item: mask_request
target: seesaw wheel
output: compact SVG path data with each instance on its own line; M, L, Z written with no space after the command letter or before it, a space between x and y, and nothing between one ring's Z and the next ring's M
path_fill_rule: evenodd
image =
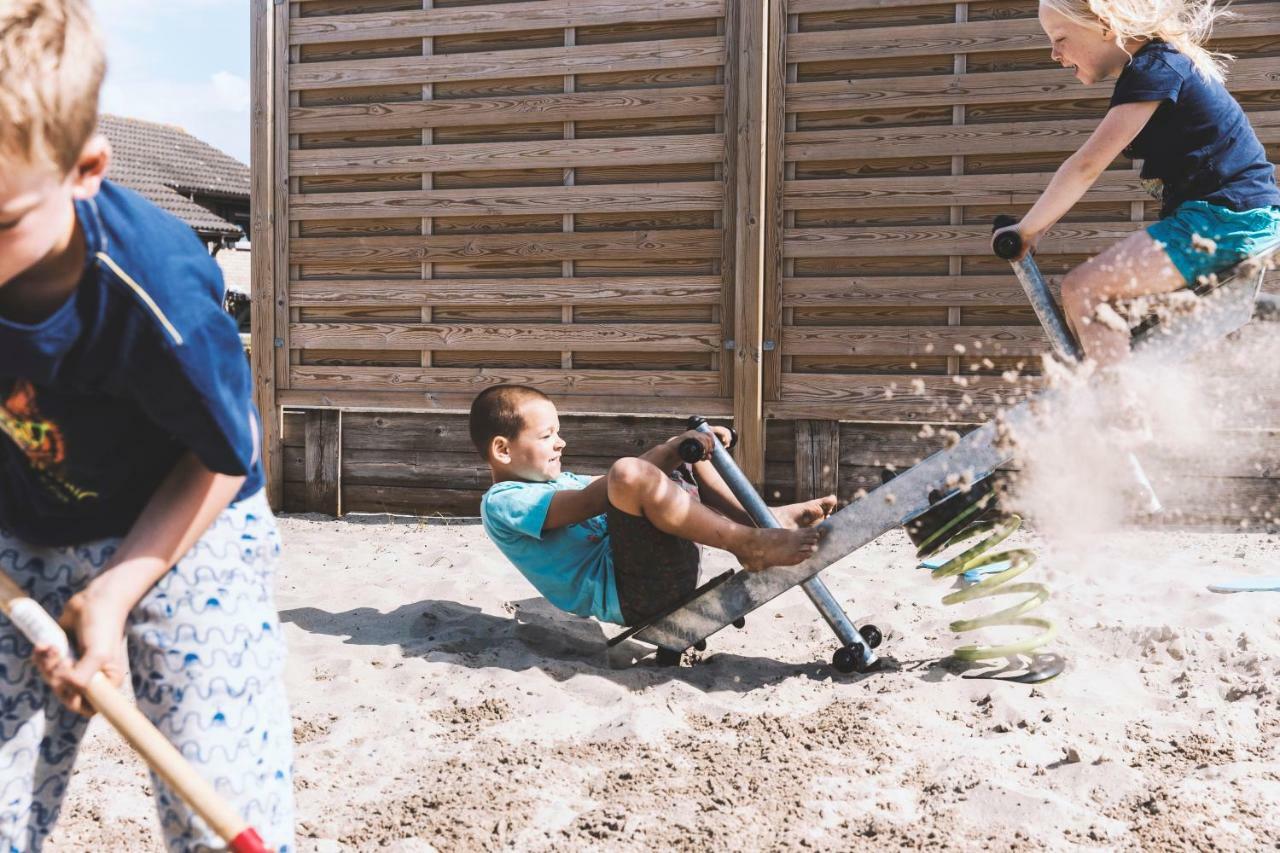
M832 665L838 671L845 674L865 671L867 664L866 656L861 647L856 645L855 647L842 647L836 650L832 659Z

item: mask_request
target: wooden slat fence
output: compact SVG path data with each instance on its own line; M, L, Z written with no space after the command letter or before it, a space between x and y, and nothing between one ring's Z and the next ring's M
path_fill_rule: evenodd
M255 355L263 410L341 410L341 417L269 418L267 443L277 506L473 512L487 472L459 441L471 397L487 385L512 380L542 387L589 435L586 458L598 461L679 425L629 415L733 415L745 432L743 463L780 500L835 487L844 498L876 484L882 465L904 465L941 445L916 437L922 423L964 428L1027 390L1001 378L1012 367L1034 378L1046 340L1007 265L988 253L990 221L996 213L1022 214L1104 113L1112 85L1083 86L1050 59L1033 0L522 0L255 0ZM1159 205L1141 190L1136 163L1120 159L1040 246L1039 265L1054 277L1155 217ZM1280 159L1280 22L1271 0L1238 0L1214 44L1240 56L1229 79L1274 160ZM1256 466L1216 474L1243 496L1276 492ZM1262 431L1259 454L1280 451L1276 432ZM310 449L308 434L331 443Z

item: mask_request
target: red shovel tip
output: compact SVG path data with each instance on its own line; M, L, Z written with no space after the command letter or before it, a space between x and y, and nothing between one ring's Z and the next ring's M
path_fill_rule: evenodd
M230 841L229 849L234 853L271 853L270 849L266 847L263 841L254 828L248 827Z

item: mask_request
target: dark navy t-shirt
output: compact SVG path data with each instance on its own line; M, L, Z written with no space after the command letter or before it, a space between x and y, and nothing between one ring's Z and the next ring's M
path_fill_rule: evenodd
M1240 211L1280 205L1274 166L1268 162L1266 153L1239 104L1223 85L1200 74L1190 59L1167 43L1157 40L1144 45L1118 77L1110 106L1134 102L1162 101L1150 120L1126 151L1127 156L1143 159L1142 178L1162 181L1162 218L1170 215L1182 202L1198 200Z
M260 426L251 398L251 376L234 322L222 309L224 285L219 268L189 227L130 191L106 182L94 200L76 203L76 213L87 244L86 268L75 292L56 312L36 325L19 324L0 317L0 526L32 545L69 545L127 533L160 483L183 453L190 450L213 472L247 476L237 500L263 488L259 449Z

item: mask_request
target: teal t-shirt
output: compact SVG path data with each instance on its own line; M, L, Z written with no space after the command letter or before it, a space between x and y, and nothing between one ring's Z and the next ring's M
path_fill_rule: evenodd
M616 586L606 518L603 514L572 525L543 532L543 526L552 498L558 490L584 489L592 480L565 471L550 482L506 481L494 484L481 499L481 517L487 535L524 576L550 603L563 610L582 616L593 616L603 622L623 624Z

